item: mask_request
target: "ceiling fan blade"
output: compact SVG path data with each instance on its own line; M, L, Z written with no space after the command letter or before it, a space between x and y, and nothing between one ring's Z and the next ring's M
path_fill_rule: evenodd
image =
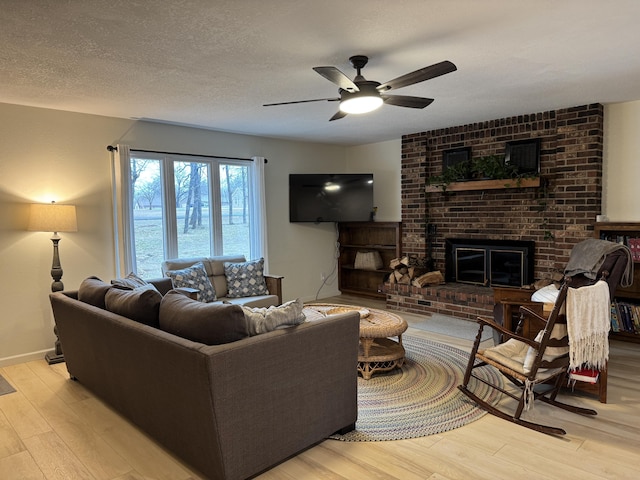
M348 114L339 110L335 115L331 117L329 121L332 121L340 119L346 116Z
M381 95L385 104L411 108L421 109L431 104L435 99L428 98L409 96L397 95L389 96L385 95Z
M351 92L355 92L359 91L359 89L352 80L348 78L345 74L336 68L331 66L321 66L319 67L313 67L313 70L322 76L338 86L344 90Z
M401 76L382 84L377 87L378 91L383 92L408 86L446 74L457 70L457 67L451 61L445 61L429 66Z
M318 102L323 101L338 101L341 99L338 97L334 98L332 98L314 99L297 101L281 102L277 103L263 104L263 106L273 106L284 105L302 103Z

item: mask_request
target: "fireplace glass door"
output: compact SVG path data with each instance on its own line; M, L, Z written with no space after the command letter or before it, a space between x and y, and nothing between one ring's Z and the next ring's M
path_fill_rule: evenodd
M489 286L521 287L533 283L535 243L531 241L478 239L452 239L445 239L445 281L450 282L457 282Z
M460 247L455 250L456 279L460 282L485 285L487 279L485 274L487 265L486 250L481 248L466 248Z
M522 287L524 278L524 256L522 251L506 250L498 250L492 249L490 252L490 284L493 286L505 286Z

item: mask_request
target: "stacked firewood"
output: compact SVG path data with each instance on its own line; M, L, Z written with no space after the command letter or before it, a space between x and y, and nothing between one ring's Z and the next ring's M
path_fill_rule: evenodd
M393 270L388 277L387 282L393 284L410 284L420 288L431 285L436 285L444 283L444 278L440 271L433 271L429 272L414 259L407 256L399 258L395 258L390 261L389 267Z

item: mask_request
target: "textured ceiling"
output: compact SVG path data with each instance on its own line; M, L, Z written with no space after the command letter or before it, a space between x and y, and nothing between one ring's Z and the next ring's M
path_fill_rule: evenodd
M183 0L0 0L0 102L126 118L134 118L263 136L348 145L357 145L400 138L403 134L497 118L597 102L610 103L640 99L640 2L636 0L535 0L351 0L233 0L229 1ZM337 87L313 71L314 66L334 65L353 79L349 56L364 54L371 58L362 73L367 79L382 82L443 60L450 60L459 67L456 72L390 93L436 98L424 111L386 105L372 113L328 122L337 109L337 102L326 102L270 107L261 104L338 96Z

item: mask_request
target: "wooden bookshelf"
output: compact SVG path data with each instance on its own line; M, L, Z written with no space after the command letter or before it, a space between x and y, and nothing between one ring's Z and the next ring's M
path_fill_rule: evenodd
M594 227L594 237L597 238L625 244L629 247L629 238L640 238L640 222L597 222ZM626 288L618 287L616 291L615 298L611 301L617 301L628 302L634 304L640 304L640 261L635 260L634 263L634 274L632 286ZM612 332L610 337L620 340L640 343L640 334L628 332Z
M385 298L385 294L378 291L378 287L384 282L384 277L392 271L389 267L390 260L401 257L401 224L397 222L346 222L338 224L339 233L340 253L338 264L339 289L343 293L373 297ZM378 252L382 261L382 267L374 270L355 268L355 260L358 252Z

